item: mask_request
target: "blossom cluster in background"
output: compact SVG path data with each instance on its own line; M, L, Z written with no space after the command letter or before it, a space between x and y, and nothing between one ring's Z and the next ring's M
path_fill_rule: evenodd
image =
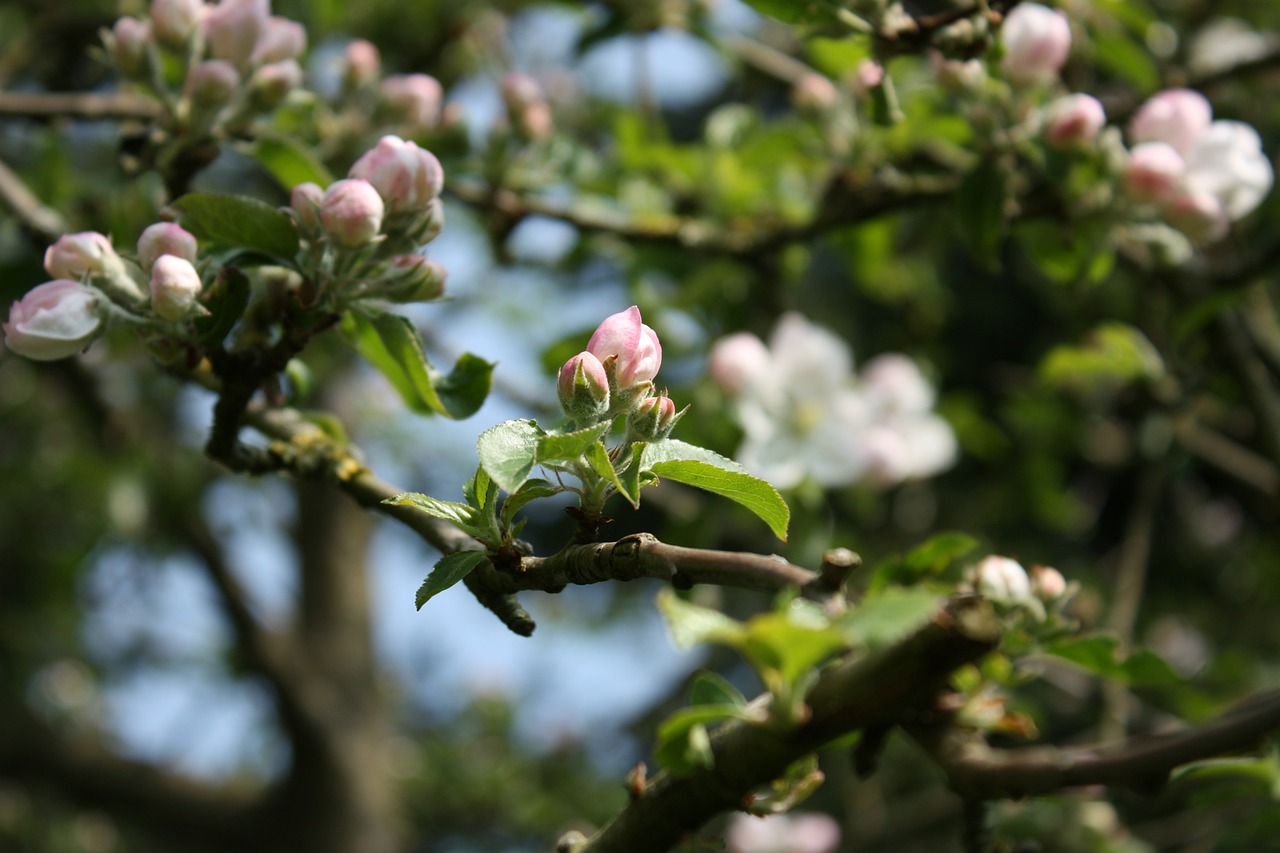
M950 425L933 411L935 391L912 360L900 354L885 354L873 359L855 374L850 349L840 338L793 312L779 320L768 345L752 334L740 332L717 341L710 354L709 373L734 400L733 411L745 434L736 458L745 467L783 489L808 481L832 488L862 481L881 486L931 476L953 465L958 447Z
M739 813L734 814L726 830L726 848L729 853L834 853L839 844L841 833L837 822L825 813L776 814L761 818Z

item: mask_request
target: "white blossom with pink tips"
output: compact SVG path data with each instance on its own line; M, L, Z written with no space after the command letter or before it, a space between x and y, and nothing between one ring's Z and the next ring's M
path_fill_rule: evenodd
M835 853L840 841L840 826L829 815L814 812L772 815L763 818L740 813L734 814L728 826L725 839L728 853Z
M631 388L653 380L657 375L662 359L662 348L657 335L652 328L644 324L638 306L632 306L624 311L607 317L590 337L586 351L596 357L606 368L611 369L609 359L614 359L611 370L618 388Z
M89 287L71 280L54 280L35 287L11 306L8 319L2 326L6 345L12 352L33 360L45 361L62 359L76 354L87 346L97 335L102 324L98 294Z

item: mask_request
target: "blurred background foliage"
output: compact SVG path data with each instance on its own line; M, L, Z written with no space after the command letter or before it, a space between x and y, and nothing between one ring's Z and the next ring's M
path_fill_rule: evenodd
M1271 611L1280 600L1277 458L1220 312L1238 308L1276 336L1272 263L1237 278L1214 274L1254 258L1278 257L1280 204L1274 193L1251 219L1187 270L1155 272L1114 252L1107 221L1072 216L1073 184L1035 176L1013 224L981 214L962 187L870 217L841 220L840 203L887 162L939 175L981 148L982 126L913 54L889 59L905 120L888 125L867 119L849 151L834 150L821 125L791 107L791 83L749 61L744 39L841 80L870 52L867 41L818 25L785 26L725 0L711 11L694 3L276 2L274 10L308 26L313 76L354 36L378 44L386 71L433 73L470 116L496 111L496 79L513 67L539 76L556 110L557 136L504 165L506 184L585 212L627 210L643 234L525 222L448 190L493 175L479 117L462 135L421 137L446 162L449 232L459 233L456 301L415 314L435 347L464 347L502 362L496 400L464 426L408 422L377 380L334 347L307 354L318 390L308 404L337 408L368 455L407 487L455 499L474 433L504 416L552 406L549 372L577 349L598 318L635 300L664 339L672 397L695 406L680 435L731 455L739 437L722 394L702 379L705 351L717 336L744 329L766 337L782 311L796 310L849 340L859 361L889 350L912 354L932 378L961 445L960 463L940 478L895 487L797 491L788 559L813 566L827 547L852 547L872 566L939 530L967 530L988 550L1055 567L1081 586L1070 613L1088 629L1114 626L1118 606L1136 611L1131 640L1163 654L1186 681L1137 690L1128 727L1149 732L1176 718L1198 721L1275 680L1280 643ZM150 619L212 609L206 585L163 587L192 549L189 524L259 526L243 564L273 563L287 602L303 531L291 489L230 477L200 456L208 400L155 373L121 334L78 360L48 365L0 356L0 702L29 705L54 726L163 764L183 750L151 753L110 692L143 671L196 672L212 686L205 703L236 708L212 777L249 791L289 762L261 680L236 654L225 617L216 613L182 643L148 633ZM383 643L413 650L414 668L382 663L375 692L390 733L384 752L367 758L395 785L407 849L430 851L542 850L564 828L598 824L623 803L622 773L648 754L654 723L682 697L679 678L655 679L632 708L583 727L520 724L523 698L504 684L446 697L413 682L438 664L413 627L434 618L429 608ZM1090 791L994 807L994 838L1008 850L1274 850L1280 773L1270 758L1186 774L1154 796ZM1082 37L1063 76L1070 89L1097 94L1120 122L1144 96L1198 74L1218 116L1252 123L1271 152L1280 144L1280 63L1219 79L1188 68L1193 35L1219 18L1239 18L1261 33L1280 34L1280 7L1268 2L1070 2L1062 3ZM127 246L164 201L161 182L122 165L121 139L137 129L126 122L34 118L0 115L0 157L75 230L98 228ZM857 780L841 750L822 756L828 782L808 804L842 820L845 850L944 850L957 845L960 806L910 746L893 741L874 776ZM100 29L141 3L12 0L0 8L0 91L107 91L113 79L94 55ZM0 775L0 850L36 851L176 850L141 821L89 803L65 779L31 783ZM772 552L766 530L738 508L666 486L639 513L621 512L609 535L645 529L682 545ZM1045 676L1016 694L1044 740L1057 743L1095 740L1113 702L1093 679L1043 660L1025 663ZM686 99L636 85L623 97L589 85L580 57L610 48L607 62L644 68L670 60L652 34L678 25L709 46L709 70ZM634 610L651 611L652 585L577 590L537 605L543 634L578 631L581 643ZM41 278L42 242L0 210L0 301L14 300ZM198 182L285 203L286 192L249 158L229 150ZM593 698L555 687L576 661L565 646L535 672L568 720ZM665 236L675 216L754 243L745 250ZM320 150L336 174L381 133L369 125ZM569 526L549 511L528 526L540 554L559 547ZM713 589L702 600L744 613L765 605L756 594ZM1106 323L1140 331L1161 367L1148 372L1130 340L1098 331ZM477 614L460 643L482 649L502 627ZM757 689L742 665L711 651L699 662L725 669L749 694ZM166 738L187 745L207 736L178 713ZM428 565L426 549L388 535L399 545L379 553ZM564 51L540 54L531 40L568 31ZM613 679L626 681L633 662L619 659ZM1136 592L1127 565L1146 567ZM395 595L408 608L412 578Z

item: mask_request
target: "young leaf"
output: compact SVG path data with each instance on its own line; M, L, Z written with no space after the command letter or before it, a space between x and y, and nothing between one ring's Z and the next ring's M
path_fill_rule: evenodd
M597 474L610 482L626 500L634 506L638 506L638 496L633 492L628 491L609 457L608 452L602 443L597 442L588 449L586 458L591 467Z
M739 707L745 707L747 703L745 696L724 677L715 672L704 670L695 674L689 687L689 701L691 705L729 705Z
M264 202L249 197L196 192L184 195L169 206L177 212L179 224L194 235L201 243L257 251L291 264L299 248L299 238L295 225L288 214Z
M442 378L428 361L417 331L406 317L382 312L352 310L343 315L342 329L361 354L390 381L410 408L421 414L440 414L452 419L460 419L474 413L488 393L493 365L469 354L463 354L451 374Z
M744 625L716 610L699 606L680 599L672 590L666 589L658 593L657 606L667 621L673 641L678 648L685 649L701 643L716 642L740 649L748 634Z
M541 478L528 479L513 493L506 498L502 506L501 516L504 524L509 525L516 512L531 501L541 498L549 497L562 492L563 488Z
M891 587L876 595L869 595L860 602L856 609L841 617L838 624L851 642L874 649L893 644L927 624L940 607L942 600L940 595L923 587Z
M470 535L483 540L485 531L479 521L477 510L468 504L440 500L422 493L404 493L393 498L386 499L384 503L392 505L409 505L433 517L449 522Z
M973 550L978 544L977 540L968 534L948 531L935 535L905 555L892 557L877 566L870 582L868 592L874 595L893 583L911 584L940 573L956 560Z
M486 552L475 550L457 551L447 555L437 562L429 575L418 590L415 599L415 607L420 610L428 600L462 580L481 563L487 559Z
M258 138L247 150L248 154L266 169L285 191L299 184L311 182L325 188L333 181L333 177L312 150L301 145L292 138L272 136Z
M194 319L194 326L201 343L206 346L215 347L223 341L241 317L249 302L251 290L248 277L236 267L225 265L214 283L206 292L201 300L210 313Z
M675 776L685 776L698 768L712 766L713 756L710 749L710 741L706 726L728 719L745 719L749 716L742 706L731 704L707 704L678 710L661 723L657 731L657 742L655 748L655 757L659 764Z
M495 483L510 494L514 494L527 479L535 464L538 439L545 434L534 420L507 420L481 433L477 443L480 464Z
M776 536L785 542L790 512L786 502L770 484L748 473L737 463L711 451L678 440L669 439L649 444L644 459L644 468L657 475L727 497L751 511L767 524Z
M563 461L568 462L578 460L609 431L610 424L606 422L568 433L553 433L542 436L538 442L537 457L538 463Z
M834 654L844 649L847 644L843 633L835 627L820 627L797 623L785 612L771 612L754 617L747 624L747 640L742 653L760 673L765 668L777 670L785 684L792 687L808 671Z
M1118 657L1118 641L1116 637L1104 634L1093 634L1058 641L1047 646L1045 652L1068 661L1098 676L1136 686L1159 686L1182 684L1183 680L1166 661L1148 650L1136 650L1123 660Z

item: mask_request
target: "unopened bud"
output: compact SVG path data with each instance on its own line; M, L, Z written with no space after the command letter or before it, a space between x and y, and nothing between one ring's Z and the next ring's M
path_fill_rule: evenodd
M1046 107L1044 137L1049 144L1064 148L1090 143L1095 140L1106 122L1105 110L1097 99L1087 94L1077 93L1057 99Z
M148 49L152 38L151 29L148 23L133 17L122 17L116 21L111 31L104 36L110 54L118 70L127 77L138 78L145 76L150 62Z
M324 232L341 246L353 248L365 245L374 239L380 231L385 208L383 200L374 186L367 181L359 179L345 179L333 183L323 195L320 210L320 219Z
M97 232L80 232L62 236L45 251L44 264L46 271L57 279L67 279L78 280L89 274L103 275L108 273L113 261L119 262L108 237Z
M879 62L868 58L859 63L852 78L852 92L859 97L864 97L872 90L884 83L884 67Z
M261 66L255 71L250 84L253 104L260 111L270 110L282 103L289 93L300 86L302 82L302 69L293 58Z
M1208 100L1201 94L1189 89L1168 89L1160 92L1148 99L1134 115L1129 128L1131 141L1135 143L1162 142L1170 145L1186 158L1211 123L1212 109Z
M1022 3L1009 12L1002 27L1001 36L1005 49L1002 67L1007 77L1016 83L1042 83L1054 78L1065 63L1071 46L1071 32L1069 20L1063 12L1035 3Z
M979 563L975 570L976 579L975 586L978 592L986 597L1005 604L1016 604L1028 601L1031 597L1031 585L1025 569L1017 562L1009 558L993 555L987 557Z
M375 147L362 155L350 169L348 177L364 180L373 185L386 203L388 212L395 213L424 210L440 193L444 179L443 169L435 155L412 142L393 135L383 137Z
M150 7L150 20L157 38L162 42L172 47L179 48L183 47L199 23L204 11L204 3L200 0L152 0Z
M393 122L417 129L433 128L439 123L443 94L443 87L434 77L425 74L390 75L379 84L379 99L387 108Z
M389 273L386 286L378 292L382 297L394 302L404 303L432 301L438 299L444 294L447 277L447 271L443 265L436 261L417 254L393 256L388 263Z
M1163 213L1166 221L1194 243L1201 244L1216 242L1226 235L1230 225L1228 213L1219 199L1209 192L1194 188L1190 188L1177 195L1167 203Z
M1034 566L1031 571L1031 582L1033 590L1038 597L1046 602L1058 600L1066 593L1067 585L1064 577L1057 569L1045 566Z
M202 24L202 30L212 57L226 60L238 68L243 68L250 62L269 16L269 0L222 0L217 5L207 11Z
M677 413L674 402L664 393L641 400L630 418L630 430L638 438L648 441L655 441L667 438L683 413Z
M544 98L541 87L534 78L526 74L518 72L510 72L503 77L500 83L500 90L503 101L508 111L514 116L533 104L542 102Z
M821 115L835 108L839 102L839 93L834 84L825 76L815 73L804 73L796 82L791 92L791 100L797 111L809 115Z
M305 28L299 23L281 16L271 16L264 24L260 35L255 45L251 58L252 64L265 65L299 58L306 49L307 40Z
M206 107L220 107L231 101L240 85L240 74L232 64L224 60L207 60L192 67L188 73L185 88L193 103Z
M605 369L599 359L591 353L585 351L570 358L561 368L557 382L559 400L562 408L570 418L579 423L595 423L606 415L609 409L609 384Z
M350 42L344 50L342 74L344 88L350 91L354 91L365 88L376 82L381 72L380 53L375 45L365 39L357 39Z
M625 389L651 382L657 374L661 364L662 352L659 340L653 329L643 323L638 307L633 307L606 318L593 334L586 349L608 367L618 387Z
M311 231L317 230L320 226L320 207L323 201L324 191L318 184L307 182L293 187L291 191L291 208L300 226Z
M198 272L188 260L171 255L162 255L152 264L150 286L152 312L162 319L175 322L185 319L193 313L202 285Z
M191 233L174 223L160 222L147 227L140 236L137 247L139 262L145 270L150 270L156 260L163 255L170 255L181 258L194 265L197 257L197 240Z
M1179 191L1187 167L1181 155L1169 144L1162 142L1146 142L1135 146L1131 151L1124 172L1124 184L1130 196L1140 203L1162 203L1172 198Z

